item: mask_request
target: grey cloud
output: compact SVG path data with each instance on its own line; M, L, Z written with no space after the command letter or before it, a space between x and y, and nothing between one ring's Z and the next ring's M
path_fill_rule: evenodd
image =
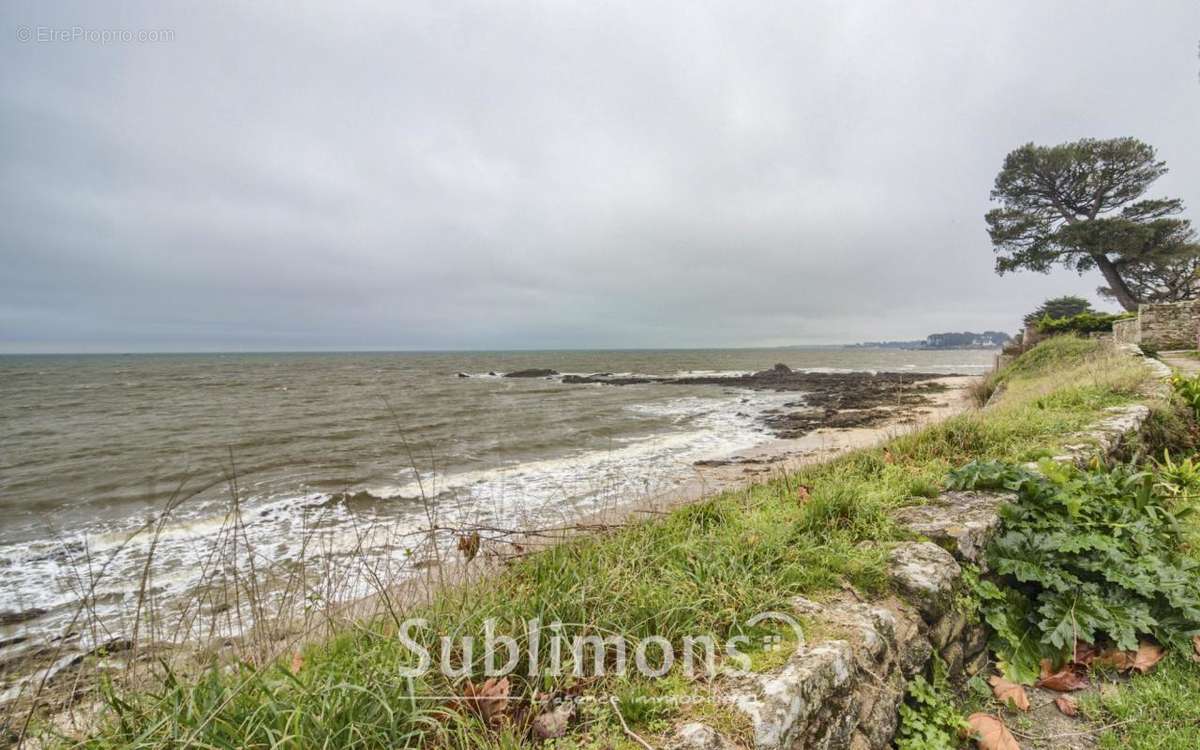
M751 345L913 337L944 329L1014 328L1021 314L1051 293L1093 293L1100 279L1071 274L996 276L982 219L990 183L1006 151L1022 143L1132 134L1154 144L1173 169L1158 188L1200 210L1200 86L1196 50L1200 5L1182 1L1157 3L930 3L604 4L460 3L229 5L8 3L0 12L0 264L0 351L99 349L425 348ZM169 43L21 43L17 28L171 29Z

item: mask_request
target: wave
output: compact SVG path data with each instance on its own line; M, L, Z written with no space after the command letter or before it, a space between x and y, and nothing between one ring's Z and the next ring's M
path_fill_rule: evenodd
M657 402L627 404L624 409L654 426L649 433L610 437L602 449L579 450L552 457L532 457L486 468L441 472L400 471L401 483L352 487L339 492L306 492L245 497L236 516L228 502L212 501L185 506L168 518L122 524L98 524L55 538L0 546L6 575L0 580L0 598L7 609L39 613L12 627L22 636L49 636L64 631L85 597L113 636L134 621L148 555L154 557L150 589L158 600L180 609L212 583L212 577L231 564L241 574L250 574L243 566L292 569L314 563L314 549L319 551L318 577L341 576L364 559L395 572L411 571L416 563L407 545L396 542L427 527L426 506L435 508L440 523L452 526L486 521L514 528L557 522L667 491L693 476L695 460L724 457L766 440L758 416L796 394L738 392L714 397L684 396ZM254 554L232 562L226 558L233 528L239 544ZM371 593L362 581L344 591L348 599Z

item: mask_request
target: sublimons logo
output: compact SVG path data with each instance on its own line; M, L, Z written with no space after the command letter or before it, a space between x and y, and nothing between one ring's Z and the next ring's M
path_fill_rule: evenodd
M513 636L497 633L497 618L488 618L483 622L482 655L485 677L500 677L514 673L524 658L528 676L562 676L568 672L577 677L627 674L631 664L638 674L651 678L661 677L678 667L686 677L695 677L699 673L711 677L716 674L719 656L722 670L745 673L751 669L751 658L746 652L756 645L756 638L742 633L722 641L711 635L683 636L677 644L662 636L652 635L634 639L618 633L595 633L567 635L572 626L556 621L544 624L538 617L525 622L523 644ZM794 641L796 649L804 644L803 630L795 619L784 613L769 611L754 615L745 622L744 631L762 633L758 644L765 652L777 649L786 641ZM475 662L477 637L469 635L454 637L440 634L437 638L437 668L444 677L455 679L469 675ZM418 640L431 627L427 619L413 618L401 623L397 640L415 658L415 666L400 669L401 677L419 677L428 673L435 664L429 647ZM779 633L788 631L792 637L786 638Z

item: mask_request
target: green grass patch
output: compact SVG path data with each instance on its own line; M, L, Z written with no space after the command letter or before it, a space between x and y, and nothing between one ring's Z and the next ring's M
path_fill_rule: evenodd
M1158 664L1153 672L1146 675L1135 675L1128 683L1108 688L1084 700L1082 706L1087 715L1096 717L1097 724L1110 727L1103 731L1099 739L1099 747L1103 750L1196 750L1200 736L1200 665L1183 653L1174 653Z

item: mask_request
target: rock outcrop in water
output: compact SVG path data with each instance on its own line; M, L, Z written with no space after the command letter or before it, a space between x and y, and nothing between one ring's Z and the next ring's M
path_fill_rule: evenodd
M950 376L944 374L879 372L814 372L796 371L783 364L777 364L770 369L737 376L718 375L671 377L638 376L612 377L603 374L583 376L569 375L562 378L565 384L602 384L616 386L651 384L674 385L712 385L763 391L803 393L803 397L767 414L763 422L777 437L795 438L822 427L835 428L869 427L909 415L913 408L932 404L929 394L945 390L946 386L936 381Z
M509 378L535 378L556 376L560 373L552 369L538 369L526 369L505 373L504 377Z

